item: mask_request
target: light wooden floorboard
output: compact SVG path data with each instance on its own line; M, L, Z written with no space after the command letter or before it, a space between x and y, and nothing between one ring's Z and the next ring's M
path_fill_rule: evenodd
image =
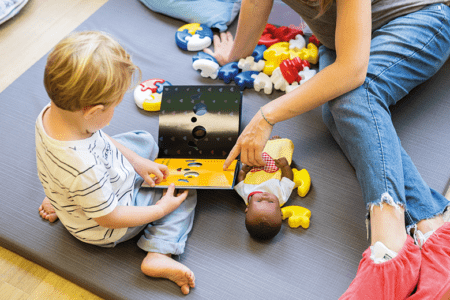
M20 13L0 26L0 93L37 61L53 48L59 40L72 31L108 0L29 0ZM0 300L45 299L102 299L87 291L42 267L0 246Z

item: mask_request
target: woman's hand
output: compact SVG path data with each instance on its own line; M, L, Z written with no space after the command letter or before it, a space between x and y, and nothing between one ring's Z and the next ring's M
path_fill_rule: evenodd
M265 163L262 157L262 153L265 146L271 135L273 127L264 119L259 111L252 119L241 134L238 139L235 146L233 148L224 163L224 171L228 168L232 161L240 154L240 159L242 163L251 166L264 166Z
M145 182L152 187L159 183L169 175L168 167L165 165L159 164L148 159L143 158L139 160L139 162L135 168L136 172L145 180Z
M214 35L214 52L208 48L204 49L203 51L208 54L212 56L217 60L220 65L224 65L230 62L230 54L233 47L234 42L234 38L230 32L223 32L219 34L221 35Z

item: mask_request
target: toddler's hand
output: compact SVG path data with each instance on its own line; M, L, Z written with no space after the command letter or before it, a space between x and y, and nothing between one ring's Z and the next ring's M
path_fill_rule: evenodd
M163 191L163 197L154 205L159 205L163 210L164 211L164 215L166 215L170 213L176 209L186 198L188 194L188 190L180 191L179 190L175 197L175 186L172 182L168 188L168 189Z
M152 187L159 183L169 175L168 167L165 165L159 164L150 160L146 159L143 159L140 163L136 171L145 181L148 184Z

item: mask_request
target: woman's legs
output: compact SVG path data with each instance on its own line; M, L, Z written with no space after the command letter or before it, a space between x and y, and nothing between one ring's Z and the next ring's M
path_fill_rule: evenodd
M373 34L368 74L364 85L324 105L323 113L325 122L333 135L354 167L362 189L364 199L368 207L374 209L374 204L386 203L406 208L405 220L407 225L412 227L420 221L440 215L448 204L448 200L426 185L409 157L401 145L391 119L389 108L416 86L431 77L443 65L450 53L450 30L446 16L450 16L450 8L444 5L433 5L428 8L392 21ZM320 59L321 69L335 60L335 52L321 47Z
M368 73L364 85L324 105L324 120L336 140L355 169L371 219L372 245L379 241L402 256L392 260L400 261L406 257L417 262L408 270L394 269L377 274L371 271L374 281L387 277L396 280L402 276L389 276L398 272L409 272L410 284L414 285L419 271L420 253L406 243L405 222L409 230L418 224L419 228L435 221L419 222L430 219L438 219L449 202L441 195L428 187L420 176L411 160L402 147L392 122L389 107L401 99L415 87L435 74L449 56L450 48L450 27L448 20L450 9L444 5L432 5L423 10L396 19L373 33ZM344 298L353 298L369 279L360 275L366 267L360 265L357 276L346 294ZM321 47L320 52L321 69L335 60L335 52ZM361 264L370 265L363 257ZM382 287L379 291L390 292ZM372 300L375 295L368 295ZM404 251L405 247L412 251Z

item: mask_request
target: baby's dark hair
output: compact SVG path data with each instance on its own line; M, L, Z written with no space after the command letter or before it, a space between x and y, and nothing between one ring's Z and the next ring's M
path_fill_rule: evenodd
M281 228L281 222L272 222L269 220L250 221L246 218L245 224L247 230L252 237L259 240L267 240L271 239L277 235Z

